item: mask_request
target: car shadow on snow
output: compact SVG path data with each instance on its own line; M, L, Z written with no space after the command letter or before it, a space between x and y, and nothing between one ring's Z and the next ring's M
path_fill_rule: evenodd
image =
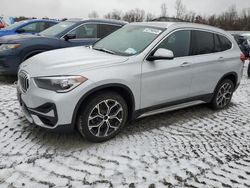
M1 76L0 74L0 85L3 84L14 84L17 80L17 76Z
M133 135L140 134L143 136L143 132L149 132L162 127L177 126L187 122L195 119L204 118L210 118L214 116L213 115L224 111L215 111L211 109L205 105L196 106L164 113L135 120L135 121L128 123L126 127L114 138L109 141L102 143L91 143L81 136L77 131L69 133L59 133L52 130L48 130L43 128L34 126L29 123L23 118L20 119L20 124L22 127L24 132L28 132L28 135L26 139L28 139L36 144L45 145L48 147L56 148L58 150L62 151L82 149L87 149L87 148L100 145L122 139L122 137L133 137ZM229 109L234 106L237 104L231 103ZM195 120L193 123L195 124Z

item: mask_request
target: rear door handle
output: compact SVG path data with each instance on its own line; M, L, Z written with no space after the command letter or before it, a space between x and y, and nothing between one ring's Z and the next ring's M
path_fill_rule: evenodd
M181 64L181 67L187 67L191 65L191 63L187 62L185 62Z

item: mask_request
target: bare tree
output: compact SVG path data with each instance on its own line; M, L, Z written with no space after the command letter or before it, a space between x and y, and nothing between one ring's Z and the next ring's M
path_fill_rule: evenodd
M114 9L114 10L109 13L107 13L104 17L107 19L112 19L121 20L122 18L122 11Z
M240 21L239 18L236 7L237 6L233 5L229 7L228 10L223 13L219 15L217 21L218 21L218 25L223 28L227 30L233 30L237 29L235 30L241 29Z
M176 12L176 18L182 19L186 12L186 7L185 6L182 2L182 0L176 0L175 6Z
M203 23L203 19L202 16L198 15L197 15L194 22L197 23Z
M124 20L128 22L140 22L145 20L145 11L142 9L134 9L132 10L131 10L125 13L123 17L123 21Z
M166 3L162 3L164 4L161 4L161 15L162 17L166 17L167 15L167 7Z
M240 16L241 20L242 30L250 30L250 8L244 8L242 11Z
M92 11L92 12L88 14L88 18L98 18L99 16L97 12L96 11Z
M147 13L146 17L146 21L152 21L155 17L156 16L151 13Z
M207 21L207 23L208 25L217 26L217 19L216 15L212 15L210 16L206 19Z
M183 20L187 21L188 22L195 22L196 17L196 13L192 11L187 12L189 13L185 13L184 17L183 15Z

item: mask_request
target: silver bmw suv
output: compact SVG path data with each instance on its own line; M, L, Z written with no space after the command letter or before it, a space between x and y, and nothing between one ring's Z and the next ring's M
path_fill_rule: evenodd
M105 141L117 135L129 120L167 111L204 103L209 103L215 109L221 109L228 106L234 92L240 83L243 69L243 59L241 59L241 52L232 36L220 29L204 25L187 23L153 22L146 23L135 23L129 24L96 43L93 47L74 47L46 52L33 57L21 64L18 75L18 85L17 90L18 98L24 114L30 123L49 129L60 129L71 130L76 129L90 141L97 142Z

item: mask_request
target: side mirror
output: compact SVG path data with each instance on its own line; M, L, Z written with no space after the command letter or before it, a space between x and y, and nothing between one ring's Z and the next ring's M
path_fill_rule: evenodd
M20 28L15 31L20 34L22 33L25 33L25 30L21 28Z
M67 41L71 39L75 39L76 38L76 34L66 34L64 37L65 41Z
M167 49L159 48L160 49L156 50L154 54L149 56L147 59L148 61L163 60L169 60L174 59L174 56L173 51Z

